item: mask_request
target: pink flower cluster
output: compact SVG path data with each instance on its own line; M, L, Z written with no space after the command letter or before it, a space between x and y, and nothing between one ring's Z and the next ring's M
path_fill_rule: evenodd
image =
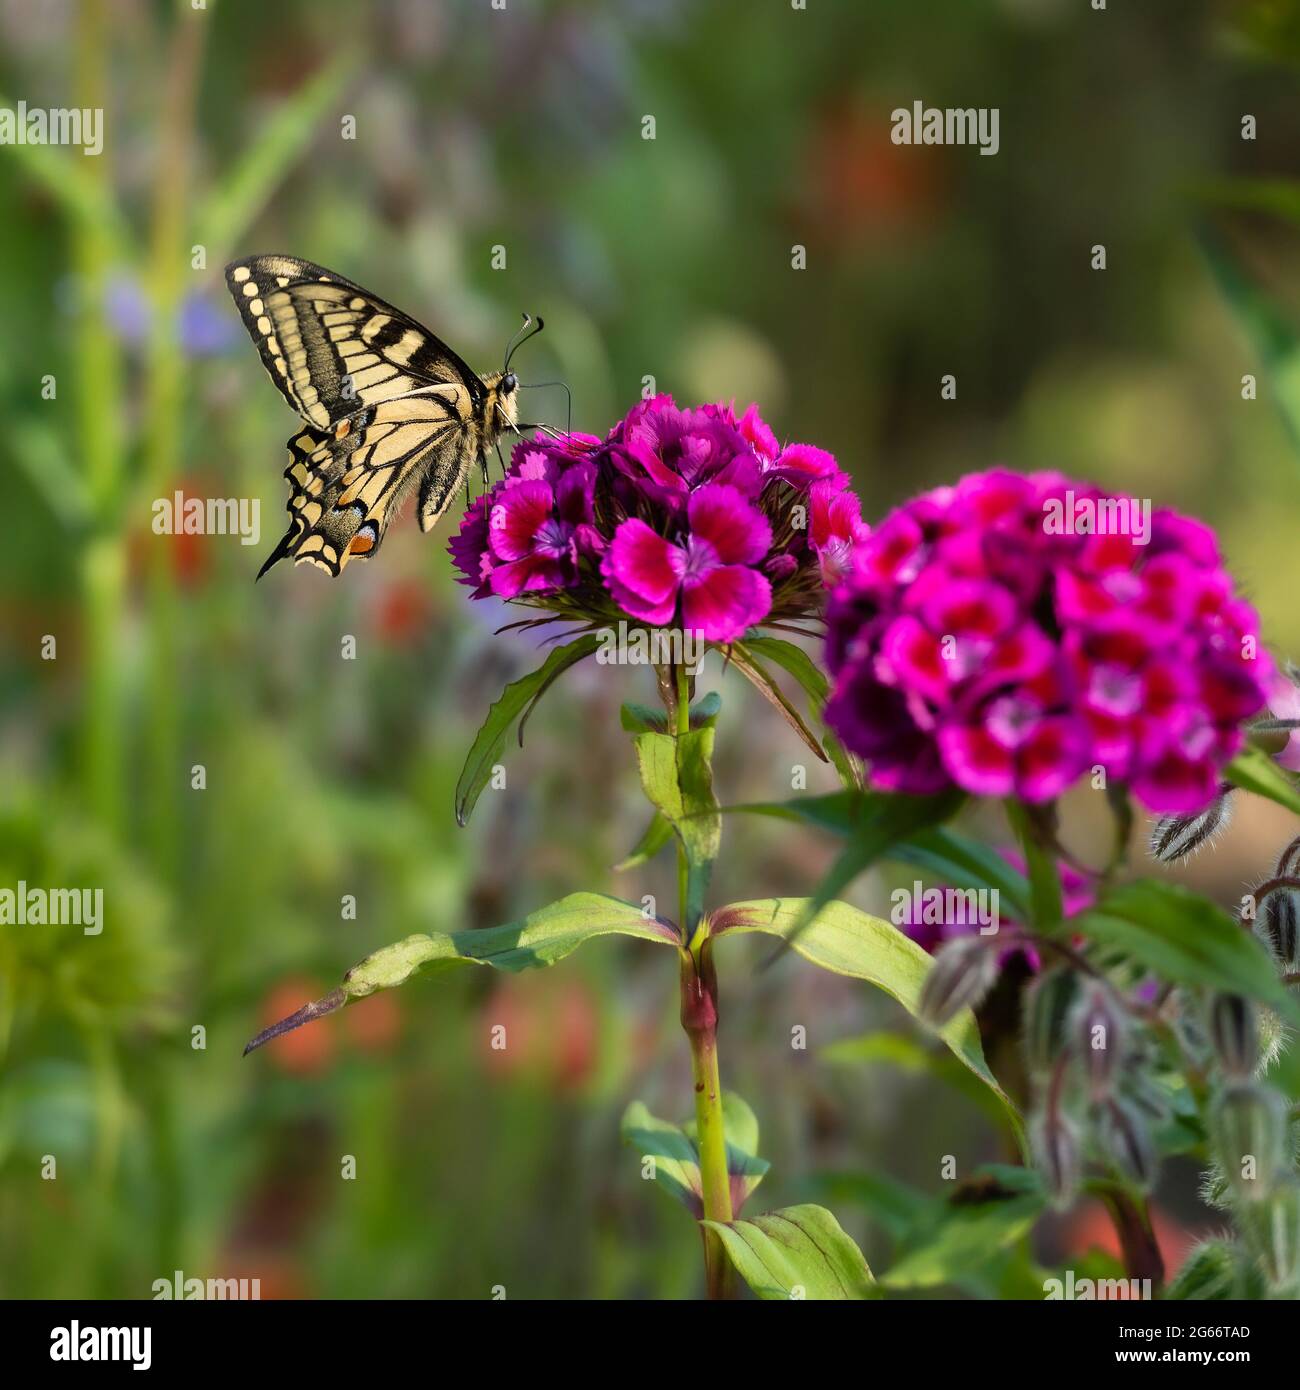
M1116 535L1115 519L1141 517L1139 504L1048 472L1027 476L994 470L921 495L897 510L855 548L851 573L830 600L827 660L836 681L826 718L847 746L868 760L877 785L922 794L956 785L974 794L1049 801L1092 768L1103 768L1109 784L1128 785L1151 810L1173 814L1198 810L1214 799L1223 766L1242 746L1241 722L1264 706L1274 675L1252 607L1236 597L1210 528L1166 509L1146 513L1146 524Z
M625 617L654 627L676 625L716 644L736 641L754 624L819 614L825 590L847 574L855 545L868 535L856 496L831 455L806 443L780 446L753 406L740 417L726 404L684 410L662 394L638 405L602 440L583 435L522 441L514 450L506 477L471 506L449 548L455 564L478 598L492 594L600 622Z

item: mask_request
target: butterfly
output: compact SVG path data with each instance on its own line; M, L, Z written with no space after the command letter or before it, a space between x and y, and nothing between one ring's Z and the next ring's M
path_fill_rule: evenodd
M418 487L418 523L427 533L446 511L477 461L487 484L486 455L506 430L520 431L517 412L518 377L508 369L514 347L544 326L524 315L524 325L508 346L502 370L480 376L430 331L393 306L340 275L305 260L283 255L260 255L233 261L225 270L227 285L273 382L306 424L288 441L289 529L259 571L258 578L282 558L311 563L337 577L352 559L373 557L402 501Z

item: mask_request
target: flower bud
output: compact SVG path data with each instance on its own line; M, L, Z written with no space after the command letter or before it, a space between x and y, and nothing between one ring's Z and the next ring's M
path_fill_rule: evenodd
M1300 1187L1293 1179L1285 1178L1269 1201L1254 1204L1242 1214L1242 1227L1248 1245L1258 1257L1268 1283L1274 1290L1295 1289L1300 1280Z
M1224 1300L1234 1296L1238 1280L1238 1264L1236 1251L1231 1244L1221 1241L1206 1241L1194 1248L1188 1255L1178 1273L1167 1289L1166 1298L1170 1300Z
M1232 787L1225 784L1216 797L1205 809L1193 815L1165 816L1158 819L1153 827L1149 847L1151 856L1161 863L1172 863L1188 857L1200 848L1227 824L1230 814L1228 797Z
M943 1026L965 1008L976 1006L988 992L997 977L997 954L983 939L976 937L956 939L945 945L935 958L922 986L918 1007L919 1016L936 1028Z
M1234 1081L1218 1095L1211 1110L1210 1129L1229 1187L1240 1197L1252 1202L1266 1199L1274 1189L1284 1165L1284 1146L1287 1129L1287 1113L1284 1098L1274 1088Z
M1079 978L1076 972L1068 968L1056 967L1041 973L1026 993L1024 1009L1024 1045L1027 1062L1032 1072L1040 1075L1049 1072L1068 1042L1068 1020L1079 996Z
M1257 925L1257 933L1269 948L1281 969L1289 973L1300 967L1298 962L1300 941L1300 894L1288 889L1277 889L1266 896Z
M1123 1058L1126 1020L1114 996L1106 986L1094 983L1089 985L1077 1010L1074 1021L1076 1034L1085 1072L1093 1098L1098 1099L1108 1094L1117 1075Z
M1240 995L1222 993L1214 996L1210 1004L1209 1029L1214 1050L1225 1072L1235 1079L1247 1079L1253 1074L1259 1058L1259 1038L1256 1013L1252 1003Z
M1049 1110L1035 1119L1030 1128L1030 1141L1036 1165L1041 1175L1046 1193L1054 1206L1064 1207L1069 1205L1078 1189L1081 1170L1081 1161L1078 1137L1073 1125L1061 1112Z
M1112 1100L1104 1104L1099 1125L1099 1136L1103 1147L1122 1173L1140 1188L1146 1189L1153 1185L1158 1169L1158 1158L1147 1124L1135 1107L1126 1103Z

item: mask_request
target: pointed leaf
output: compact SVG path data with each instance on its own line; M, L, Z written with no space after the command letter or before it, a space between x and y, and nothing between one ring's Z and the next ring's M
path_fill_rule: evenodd
M839 901L828 904L808 920L806 899L773 899L732 904L710 915L710 934L762 932L786 939L797 953L823 969L869 982L890 995L916 1017L922 986L933 960L917 943L891 924ZM954 1055L989 1087L1001 1103L1018 1140L1024 1139L1019 1114L986 1064L973 1014L965 1009L938 1033Z
M616 933L680 947L680 937L672 924L657 918L647 918L639 907L605 895L576 892L525 917L522 921L484 930L413 935L371 954L346 973L341 987L314 1004L307 1005L261 1034L246 1047L245 1054L284 1033L375 992L396 987L417 976L436 975L468 965L486 965L511 973L553 965L589 940Z
M1294 778L1286 772L1259 746L1248 746L1227 767L1225 776L1233 785L1271 800L1296 814L1300 814L1300 791Z
M466 824L480 794L490 779L493 768L500 760L510 728L523 714L538 694L550 685L563 671L595 652L600 644L600 635L589 633L551 652L541 667L506 686L498 700L492 704L467 756L455 793L456 818L460 826Z
M1300 1003L1283 984L1264 945L1214 903L1180 885L1154 880L1144 880L1123 886L1106 895L1095 906L1070 920L1069 929L1105 946L1119 950L1166 981L1244 995L1275 1007L1293 1021L1300 1020Z
M760 1299L861 1300L877 1297L871 1272L861 1251L827 1209L806 1203L769 1213L752 1220L739 1220L728 1223L708 1221L701 1223L719 1234L736 1269Z
M697 1220L703 1215L702 1183L694 1122L681 1127L653 1116L641 1101L631 1103L623 1116L621 1131L623 1138L645 1156L654 1158L654 1179L689 1210ZM738 1213L771 1165L757 1156L758 1124L749 1106L737 1095L724 1091L722 1101L733 1212Z

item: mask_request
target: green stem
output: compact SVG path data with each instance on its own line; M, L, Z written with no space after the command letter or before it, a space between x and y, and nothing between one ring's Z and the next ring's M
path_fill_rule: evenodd
M691 1048L697 1146L699 1154L704 1219L729 1224L733 1215L717 1044L717 986L706 919L698 928L690 920L688 859L679 841L678 850L679 919L684 933L694 929L695 935L683 953L681 968L681 1021ZM710 1299L724 1299L730 1294L731 1268L719 1235L709 1228L702 1228L707 1288ZM673 713L674 734L679 737L689 732L689 677L684 663L675 670L676 707Z

